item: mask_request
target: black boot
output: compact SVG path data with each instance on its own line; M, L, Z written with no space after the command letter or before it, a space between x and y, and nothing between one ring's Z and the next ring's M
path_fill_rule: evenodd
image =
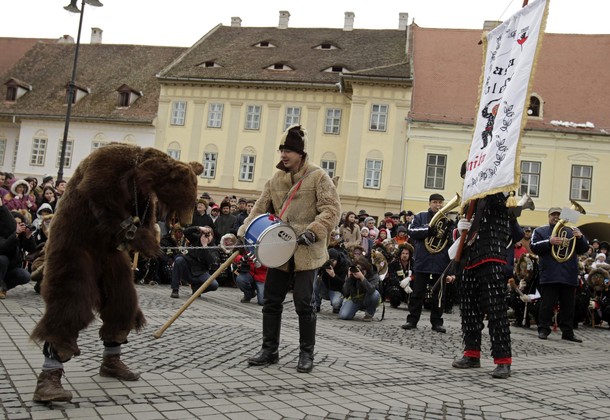
M281 327L281 314L267 314L263 313L263 342L261 350L255 355L247 360L250 366L259 366L278 363L279 359L279 351L278 353L280 331Z
M316 322L316 314L312 312L311 316L299 316L300 351L297 367L297 371L303 373L308 373L312 371L313 367L313 358L315 342Z
M474 357L464 356L460 359L454 360L455 361L451 364L455 368L463 369L474 368L480 368L480 359Z

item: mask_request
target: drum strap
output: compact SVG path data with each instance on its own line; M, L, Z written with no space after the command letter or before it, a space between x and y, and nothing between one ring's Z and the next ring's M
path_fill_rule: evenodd
M279 216L279 219L282 220L282 217L284 213L287 209L291 201L299 189L304 179L308 176L316 170L309 172L308 172L304 174L296 185L292 187L292 192L289 197L285 202L282 207L282 210Z

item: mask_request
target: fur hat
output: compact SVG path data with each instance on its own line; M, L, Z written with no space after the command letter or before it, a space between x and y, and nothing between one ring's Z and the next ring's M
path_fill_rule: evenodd
M300 125L292 125L285 130L280 141L279 151L284 149L293 151L298 153L302 155L302 156L306 156L306 152L307 134L305 129Z
M231 205L230 202L227 200L223 201L222 201L219 207L220 207L221 211L223 207L229 207L230 209Z
M13 195L17 195L16 188L17 186L22 185L25 187L23 194L24 196L28 194L30 189L29 183L22 179L18 179L20 180L15 180L11 185L10 189Z
M198 198L197 204L205 204L206 207L208 207L208 201L206 199L202 198L200 198L199 200Z
M400 255L404 249L408 249L410 253L410 258L413 258L414 254L414 249L412 245L410 243L406 242L407 243L400 244L398 247L398 255Z

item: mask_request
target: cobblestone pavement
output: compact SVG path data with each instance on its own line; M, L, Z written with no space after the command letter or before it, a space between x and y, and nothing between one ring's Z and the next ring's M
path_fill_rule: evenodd
M610 418L610 329L581 327L575 333L585 341L582 345L564 341L554 332L546 341L538 340L535 329L513 329L513 374L508 380L493 379L489 374L494 367L489 352L488 335L484 335L482 369L460 370L451 368L451 361L462 354L458 314L445 315L446 335L431 331L425 310L417 330L401 330L407 312L404 305L397 309L387 307L384 320L380 322L380 310L372 323L361 322L362 312L352 321L340 321L325 300L319 317L314 371L310 374L299 374L295 369L298 356L298 321L291 300L285 303L279 363L268 367L248 367L245 359L259 350L261 338L261 308L255 303L241 304L238 289L222 288L198 298L158 340L151 335L172 316L188 298L187 288L181 289L181 299L169 299L169 286L138 286L141 305L149 324L143 332L131 335L122 358L130 367L143 373L138 382L124 382L98 376L102 347L95 325L82 332L79 341L82 355L67 363L64 386L75 394L72 402L43 405L30 401L43 359L40 348L29 340L28 335L43 311L43 302L29 285L9 291L7 300L0 300L0 417L7 419L184 419L191 418L224 419L553 419Z

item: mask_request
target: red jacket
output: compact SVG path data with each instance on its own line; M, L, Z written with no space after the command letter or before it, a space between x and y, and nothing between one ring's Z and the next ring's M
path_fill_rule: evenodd
M247 260L250 267L249 273L250 273L256 282L264 283L266 278L267 272L267 267L262 265L261 264L258 268L251 260ZM244 257L242 255L238 255L235 259L233 263L237 265L239 272L239 267Z

